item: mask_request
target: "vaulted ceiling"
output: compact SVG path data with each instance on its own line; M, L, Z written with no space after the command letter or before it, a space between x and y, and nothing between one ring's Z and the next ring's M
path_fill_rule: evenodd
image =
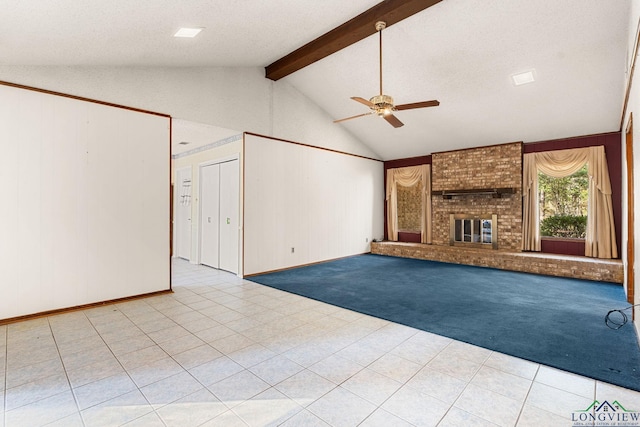
M441 106L395 113L405 126L396 129L374 115L334 125L344 127L384 159L416 156L446 150L522 140L526 142L619 130L624 97L630 1L577 0L444 0L383 30L384 93L393 96L398 104L437 99ZM155 0L58 0L52 3L38 0L8 0L0 12L0 65L201 66L233 66L264 67L380 3L376 0L271 0L267 1ZM378 35L372 35L283 78L336 119L368 112L367 107L349 99L352 95L367 99L378 94ZM207 28L193 43L169 37L182 25ZM536 81L515 87L511 75L533 69Z

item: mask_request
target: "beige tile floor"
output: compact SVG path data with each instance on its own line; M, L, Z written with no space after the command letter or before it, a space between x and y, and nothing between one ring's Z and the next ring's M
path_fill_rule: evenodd
M627 408L640 410L640 393L579 376L259 285L223 272L174 259L173 270L174 293L0 326L0 427L29 426L289 426L572 426L571 412L586 408L595 400L617 400Z

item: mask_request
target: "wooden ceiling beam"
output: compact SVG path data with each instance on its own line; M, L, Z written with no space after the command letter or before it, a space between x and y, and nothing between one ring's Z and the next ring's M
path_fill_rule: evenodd
M365 38L376 33L375 26L376 21L385 21L388 27L432 6L443 0L385 0L361 14L339 26L265 67L266 77L272 80L276 81Z

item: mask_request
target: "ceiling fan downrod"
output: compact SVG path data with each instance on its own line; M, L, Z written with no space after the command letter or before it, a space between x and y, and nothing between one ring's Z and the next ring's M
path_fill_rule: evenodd
M383 96L383 81L382 77L383 73L382 52L382 30L386 28L386 22L382 21L378 21L375 25L375 29L379 34L379 71L380 91L380 95Z
M383 116L391 114L395 110L393 98L390 96L383 94L383 75L382 36L382 32L386 27L386 22L382 21L376 21L375 28L379 35L379 73L380 91L379 95L371 98L370 101L374 106L373 108L378 116Z

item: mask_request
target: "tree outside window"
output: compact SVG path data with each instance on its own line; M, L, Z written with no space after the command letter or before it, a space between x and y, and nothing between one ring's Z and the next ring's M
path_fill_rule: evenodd
M540 220L540 230L541 236L565 238L577 238L584 239L586 234L589 177L587 171L587 164L581 169L571 176L560 178L554 178L539 172L538 177Z

